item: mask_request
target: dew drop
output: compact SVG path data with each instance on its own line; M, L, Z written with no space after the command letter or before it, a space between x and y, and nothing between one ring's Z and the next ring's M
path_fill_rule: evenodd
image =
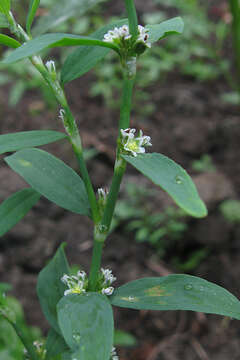
M129 296L128 299L130 301L134 301L134 297L133 296Z
M202 286L200 286L199 289L202 293L204 291L204 287Z
M180 185L181 184L183 183L183 178L179 175L178 174L175 178L175 182Z
M190 284L186 284L184 287L185 290L192 290L193 288L194 287Z

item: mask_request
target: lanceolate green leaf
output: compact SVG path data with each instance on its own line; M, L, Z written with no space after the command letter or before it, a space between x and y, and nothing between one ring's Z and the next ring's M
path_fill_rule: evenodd
M38 277L37 287L37 291L42 310L45 316L55 331L61 334L58 324L57 319L57 311L56 307L59 300L64 296L65 286L61 280L61 277L65 274L69 274L69 268L67 260L65 256L64 249L65 244L62 244L57 251L54 257L48 264L40 273ZM51 239L48 240L51 241Z
M37 191L51 201L64 208L78 214L89 215L89 204L84 184L82 180L72 169L59 159L44 151L39 149L31 148L33 149L27 149L21 150L14 154L4 159L11 168L20 175Z
M61 77L62 82L65 83L73 80L83 75L93 68L101 59L107 55L110 50L106 48L85 46L81 46L68 56L62 68ZM119 27L125 24L129 24L127 18L119 21L106 25L90 35L92 37L101 40L104 38L104 34L115 27Z
M0 236L2 236L21 220L28 212L38 201L41 195L34 190L29 188L30 189L25 189L15 193L3 202L0 206Z
M60 132L48 130L38 130L36 131L30 131L14 133L4 135L0 135L0 154L20 150L26 148L44 145L50 143L66 138L68 138L66 134Z
M176 17L169 20L163 21L162 23L153 25L146 25L146 28L149 29L149 40L152 44L153 43L161 39L170 35L176 34L180 34L183 32L184 26L183 20L179 17Z
M117 51L119 49L115 45L108 42L105 42L95 38L69 34L56 33L52 34L45 34L27 42L17 49L10 54L3 62L4 63L8 64L16 62L27 57L30 57L35 54L47 48L51 48L65 46L77 46L81 45L96 46L113 49Z
M29 34L30 34L31 28L35 15L40 3L40 0L31 0L29 7L29 9L27 17L26 29Z
M79 21L81 21L80 17L84 14L90 9L97 4L105 0L57 0L59 1L51 1L52 5L47 14L47 15L39 17L39 19L33 29L34 35L42 34L67 21L68 19L73 17Z
M218 314L235 318L240 320L240 303L238 299L224 288L200 278L188 275L176 274L158 278L144 278L130 282L116 289L110 299L111 303L116 306L137 309L162 310L189 310L193 311Z
M72 350L74 355L72 358L79 360L109 360L113 342L113 319L112 308L106 296L101 294L88 292L88 293L80 295L75 294L66 296L61 299L57 307L59 327L67 344Z
M0 34L0 44L7 46L7 47L16 48L20 47L21 45L18 41L6 35L2 34Z
M9 0L1 0L0 3L0 12L5 13L3 14L8 14L8 13L10 10L11 5L11 1Z
M126 161L132 165L144 175L149 178L152 182L159 186L169 194L177 204L180 207L193 217L203 217L207 215L207 211L205 206L198 194L196 187L188 174L182 167L164 155L156 153L152 153L150 154L141 154L136 157L124 155L122 156Z

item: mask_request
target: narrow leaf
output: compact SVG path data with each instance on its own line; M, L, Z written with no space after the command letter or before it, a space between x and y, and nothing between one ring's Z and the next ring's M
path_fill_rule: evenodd
M53 328L57 333L61 334L58 324L57 319L57 311L56 307L59 300L64 296L65 286L61 280L62 276L65 274L69 274L69 268L67 260L64 252L64 248L65 244L62 244L57 251L54 257L48 264L40 273L38 277L37 288L37 292L41 306L43 312L48 321Z
M28 212L38 201L41 195L34 190L29 188L17 192L4 201L0 206L0 236L2 236L21 220Z
M73 80L83 75L93 68L101 59L107 55L110 50L106 48L85 46L81 46L68 56L62 68L61 77L62 84ZM119 27L125 24L129 24L127 18L119 21L109 24L101 28L95 32L91 34L91 37L102 40L107 32L115 27Z
M6 163L16 172L24 178L26 182L30 184L34 189L51 201L66 209L79 214L89 215L89 204L87 195L84 184L80 177L76 173L76 172L59 159L44 151L39 149L32 148L21 150L14 154L5 158Z
M45 360L51 360L55 358L56 356L61 354L69 350L69 348L66 343L62 336L57 333L53 328L51 328L48 333L48 334L46 342L46 349L47 351Z
M68 34L56 33L54 34L45 34L38 37L27 42L17 49L10 54L7 58L3 60L3 63L8 64L16 62L25 58L33 55L47 48L50 48L62 46L77 46L81 45L96 46L113 49L117 51L119 49L115 45L110 43L106 42L90 37Z
M1 0L0 5L0 12L5 13L3 14L8 14L10 10L11 4L10 0Z
M84 15L87 11L97 4L102 2L105 0L59 0L53 2L51 7L46 16L41 16L38 20L36 25L34 26L33 31L34 35L42 34L59 25L65 22L71 18L76 18L80 19L80 16Z
M111 303L116 306L137 309L160 310L188 310L200 312L210 313L233 317L240 320L240 302L235 296L223 288L215 284L194 276L177 274L167 276L158 278L143 278L128 283L116 289L110 299Z
M6 35L2 34L0 34L0 44L13 48L17 48L21 46L21 43L20 43L16 40Z
M5 15L0 12L0 28L8 28L9 26L9 24Z
M132 165L155 184L159 186L168 193L177 204L180 207L192 216L200 218L207 215L207 209L199 196L195 185L190 177L182 167L164 155L156 153L149 154L141 154L136 157L124 155L122 156L126 161Z
M152 44L153 43L161 39L170 35L179 34L183 33L184 25L183 21L180 17L176 17L169 20L163 21L162 23L158 24L150 25L146 25L146 27L149 31L149 40Z
M96 293L87 293L80 295L67 295L61 299L57 306L58 318L59 326L67 344L71 348L74 353L73 359L82 360L109 360L113 342L113 319L112 308L106 296Z
M39 130L35 131L30 131L13 133L4 135L0 135L0 154L20 150L26 148L44 145L50 143L61 140L61 139L68 138L66 134L60 132L48 130Z
M31 31L31 27L35 16L40 3L40 0L31 0L29 7L28 15L27 16L26 29L28 33L29 35Z

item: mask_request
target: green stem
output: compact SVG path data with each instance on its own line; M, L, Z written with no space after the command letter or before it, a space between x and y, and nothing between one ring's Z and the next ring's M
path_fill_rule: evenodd
M115 164L113 177L105 208L101 222L95 229L94 245L90 271L90 276L89 280L90 284L90 290L94 291L96 288L99 270L100 270L103 245L108 235L115 207L119 192L122 179L125 172L126 166L126 161L120 157L120 137L118 137L117 145L117 154ZM134 81L134 79L128 79L127 76L124 80L123 85L122 99L120 117L119 126L119 130L128 128L130 123L130 114L132 102L132 96Z
M85 185L89 200L90 206L91 206L92 216L94 224L98 223L100 219L99 214L98 207L95 194L93 188L89 175L83 156L83 152L79 151L78 147L75 146L75 144L71 144L73 145L73 149L77 158L79 165L81 174Z
M115 207L119 192L122 179L126 169L126 161L123 159L119 158L115 163L114 173L109 193L105 210L103 216L102 222L102 226L109 231Z
M130 110L132 106L132 95L134 83L135 79L129 79L128 77L124 77L123 83L122 98L121 105L121 109L119 125L119 131L120 133L120 129L126 129L129 127L130 121Z
M45 81L48 85L56 99L62 108L64 112L63 119L65 129L69 135L73 150L77 158L79 165L84 184L88 195L89 201L91 207L93 220L95 224L99 222L99 214L96 197L94 191L88 172L85 161L83 156L83 152L80 134L74 117L70 109L65 95L64 90L60 84L56 76L53 77L46 68L40 56L34 56L29 58L33 65L40 73ZM19 39L20 40L28 41L29 39L28 35L25 32L16 22L14 18L10 12L8 20L11 26L12 30Z
M35 61L39 57L35 57L31 62L36 66L51 89L55 97L64 111L64 124L65 128L69 135L73 149L78 161L82 178L88 195L89 202L91 207L93 220L95 224L99 221L99 215L96 197L94 191L89 175L83 155L83 152L81 138L73 115L70 109L63 89L60 84L57 80L53 81L48 71Z
M37 353L35 349L31 340L29 340L29 336L27 333L26 336L16 323L12 322L8 317L4 316L5 319L11 324L22 343L26 349L31 360L40 360L40 358Z
M127 11L129 24L129 30L131 35L135 38L138 36L138 21L134 0L125 0L125 6Z
M121 107L119 126L119 135L117 143L117 154L115 164L113 177L105 209L101 223L101 225L109 231L116 203L118 196L122 178L125 172L126 168L126 162L120 156L120 145L121 147L120 138L120 129L127 129L130 125L130 115L132 103L132 96L134 81L134 79L130 79L126 77L124 77Z
M91 291L95 291L96 289L97 282L98 278L98 274L100 269L102 256L102 253L104 242L105 241L99 241L98 237L96 233L98 230L99 229L95 229L95 231L93 251L91 262L91 265L89 279L89 290ZM106 238L104 236L103 240Z

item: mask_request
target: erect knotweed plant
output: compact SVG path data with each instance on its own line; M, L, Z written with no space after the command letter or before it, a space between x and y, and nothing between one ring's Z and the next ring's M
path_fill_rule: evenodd
M154 25L139 26L134 0L125 0L128 18L109 24L98 30L90 36L79 36L70 34L54 33L44 34L32 39L31 26L39 4L40 0L31 0L25 30L16 21L11 11L10 0L0 0L1 17L5 19L13 37L0 34L0 43L9 47L15 48L3 62L7 65L27 57L41 74L58 101L60 109L60 116L66 133L51 131L33 131L10 134L0 136L0 153L14 152L3 160L31 186L14 194L0 205L0 235L4 234L17 223L42 196L62 207L72 212L90 217L93 225L93 254L89 272L80 271L75 275L71 275L64 251L64 245L60 246L55 255L44 269L39 273L37 290L42 310L50 325L50 329L45 344L31 343L21 331L17 322L10 314L1 295L1 315L10 322L20 337L26 349L26 356L32 360L48 359L53 360L100 360L119 359L113 344L114 328L112 306L136 309L165 310L187 310L217 314L240 319L240 303L237 298L221 287L200 278L183 274L178 274L154 278L142 278L114 288L115 277L110 269L105 269L101 263L102 251L108 235L121 182L125 172L127 163L131 165L169 194L178 206L194 217L201 218L207 215L206 207L200 198L193 182L184 169L172 160L159 153L145 153L152 145L150 137L143 134L142 130L131 129L130 121L131 99L137 67L138 57L146 51L150 51L154 43L169 35L180 34L183 30L183 22L179 17ZM64 90L64 84L83 75L95 66L109 51L114 51L121 62L123 75L122 98L116 145L116 159L110 188L94 190L85 164L80 133L68 104ZM72 169L59 159L36 147L52 142L65 139L69 141L77 158L81 177ZM52 59L44 63L38 54L41 50L62 46L77 46L76 50L68 56L59 75Z

